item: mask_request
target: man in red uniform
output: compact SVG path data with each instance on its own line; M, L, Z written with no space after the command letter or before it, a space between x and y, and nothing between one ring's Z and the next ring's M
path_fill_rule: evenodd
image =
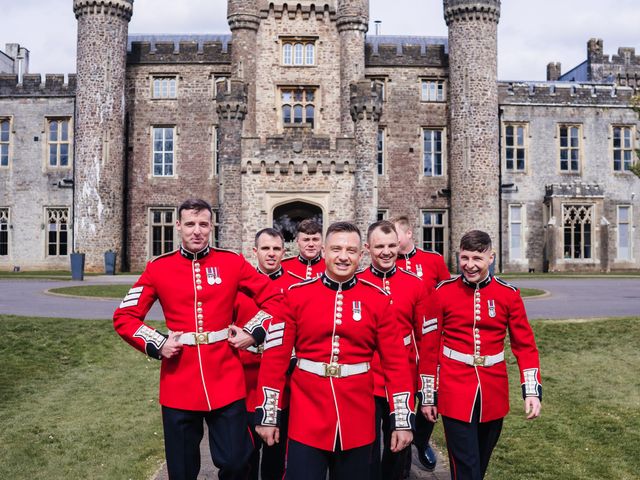
M414 387L413 396L417 387L417 344L421 337L421 332L426 312L426 289L422 281L413 273L397 268L396 263L399 245L398 238L393 223L383 220L369 226L365 246L371 258L371 266L358 274L358 278L366 280L388 292L391 296L396 314L396 326L403 340L407 352L408 369L411 373ZM389 411L383 373L376 353L372 366L374 377L374 391L376 406L376 441L374 445L371 475L371 479L397 480L402 479L407 459L410 449L406 449L396 454L390 451ZM384 441L384 449L380 463L380 428L381 424Z
M322 239L322 226L317 222L311 219L306 219L299 223L297 230L296 241L299 251L299 256L288 258L283 261L282 265L286 271L302 280L316 277L323 273L325 269L325 262L321 255Z
M507 370L504 358L505 335L508 331L512 351L518 363L527 419L537 418L540 413L542 392L538 351L520 294L516 288L489 274L489 267L494 259L489 234L475 230L463 235L460 244L459 265L462 276L439 284L430 300L426 325L438 334L425 337L420 347L420 366L422 411L431 421L435 421L438 414L442 415L449 454L451 478L479 480L484 477L492 451L498 441L504 416L509 412L509 400Z
M326 272L320 277L292 286L286 294L285 322L272 322L265 340L265 349L258 382L257 431L268 444L280 441L278 428L282 392L291 352L294 347L298 361L291 378L291 399L287 461L285 478L289 480L325 480L328 468L333 480L368 480L372 444L375 438L374 424L375 408L372 373L370 367L374 351L379 351L391 404L391 451L400 451L411 443L413 414L413 385L407 367L407 355L397 330L397 324L389 295L383 290L357 278L355 274L362 253L360 232L354 224L338 221L329 227L323 251L326 263Z
M431 292L437 284L451 277L442 256L438 252L422 250L414 245L412 227L407 216L399 216L392 220L396 228L399 241L399 252L396 264L400 268L414 273L422 279L428 291ZM437 458L429 443L430 438L435 424L428 421L420 414L416 419L416 430L414 438L414 443L418 451L418 457L422 465L429 471L435 469Z
M207 244L212 227L210 206L205 200L187 200L179 208L176 226L181 238L180 249L150 261L145 270L114 313L114 327L120 336L137 349L161 361L160 390L168 472L171 479L196 479L200 466L200 442L203 435L203 420L207 421L211 453L214 463L220 470L219 479L246 479L247 462L252 446L246 423L244 374L237 350L261 342L264 337L263 327L253 329L253 335L232 325L234 301L239 290L246 293L265 311L273 313L280 307L282 295L265 276L261 275L238 253L212 248ZM144 323L145 316L156 300L161 302L169 334L165 335Z
M240 358L243 364L247 390L246 407L249 414L249 423L252 430L254 449L249 462L251 466L250 479L257 480L260 473L262 480L281 480L284 472L286 437L288 418L288 398L284 403L280 433L282 441L270 447L264 446L260 436L255 433L255 423L256 389L263 345L253 345L244 350L240 350ZM257 268L258 272L267 276L280 291L286 291L290 285L300 282L298 278L284 271L281 266L281 262L284 255L284 238L280 232L272 228L265 228L256 233L253 251L258 263ZM235 311L235 322L238 327L243 327L250 330L254 327L261 328L264 324L265 313L259 309L253 300L243 293L239 293L236 300ZM262 449L262 459L259 458Z

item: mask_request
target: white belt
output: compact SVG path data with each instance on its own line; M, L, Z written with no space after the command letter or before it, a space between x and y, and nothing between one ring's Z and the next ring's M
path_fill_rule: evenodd
M210 332L192 332L184 333L180 336L178 340L184 345L192 345L210 344L222 341L228 339L228 329L227 328L218 331Z
M412 342L412 335L410 334L403 338L404 346L409 346Z
M466 354L456 351L444 346L443 349L443 355L449 358L466 364L472 366L479 366L488 367L504 361L504 351L494 355L487 355L483 356L477 355Z
M300 358L297 361L297 366L302 370L324 377L333 377L338 378L351 376L368 372L370 368L369 362L363 362L355 364L343 364L318 362Z

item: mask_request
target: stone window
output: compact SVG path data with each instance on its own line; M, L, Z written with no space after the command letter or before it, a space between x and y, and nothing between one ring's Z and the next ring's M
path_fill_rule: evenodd
M305 87L299 88L281 88L282 114L282 122L285 127L297 126L314 128L316 92L314 88Z
M153 209L150 210L151 255L155 257L174 250L175 209L171 208L163 208Z
M152 98L159 99L173 99L177 98L177 76L154 76L152 80Z
M11 141L11 122L9 118L0 118L0 167L8 167L9 165L10 139Z
M153 141L153 176L174 176L174 149L175 127L153 127L152 131Z
M0 208L0 256L8 256L9 250L9 208Z
M593 217L593 205L563 205L564 250L564 259L588 259L592 258L592 239Z
M214 75L213 82L214 80L214 98L217 97L218 93L223 93L229 91L230 85L230 78L226 75Z
M630 171L634 160L635 148L634 150L633 129L629 126L614 126L612 138L613 144L613 167L614 171Z
M447 222L445 211L422 211L422 223L421 227L422 235L422 243L421 247L425 250L438 252L442 255L444 255L446 244Z
M300 39L296 38L292 39L282 39L282 64L286 66L312 66L316 64L315 55L316 57L315 48L316 39Z
M48 167L56 167L66 168L70 166L70 118L47 118L47 143Z
M47 230L47 255L52 256L64 256L68 254L69 208L46 208L45 211Z
M372 90L375 86L379 85L381 89L381 93L382 97L381 99L383 102L386 101L386 85L388 81L389 81L387 77L366 77L371 80Z
M386 157L386 128L379 128L377 134L377 151L376 155L377 163L377 175L384 175L385 171Z
M387 220L388 218L388 210L386 209L378 209L376 215L376 221Z
M504 128L504 148L505 170L513 172L524 172L526 168L527 147L526 142L527 124L506 124Z
M509 205L509 256L511 260L518 260L523 258L524 233L523 224L523 205Z
M219 127L217 126L213 126L212 133L212 151L213 171L213 175L219 175Z
M437 129L425 128L423 131L423 172L425 176L442 176L444 172L443 135L443 129Z
M617 237L617 260L632 260L632 226L631 205L619 205L617 208L617 222L618 226Z
M426 102L444 102L446 99L445 85L445 81L440 79L421 79L421 101Z
M580 169L580 127L577 125L559 125L559 142L560 164L560 171L563 172L579 173Z

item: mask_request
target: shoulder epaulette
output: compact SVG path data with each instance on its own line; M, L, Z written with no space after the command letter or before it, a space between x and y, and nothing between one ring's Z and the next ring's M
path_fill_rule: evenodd
M452 278L441 281L435 288L436 290L445 285L456 281L459 277L452 277Z
M150 260L150 263L154 262L162 258L164 258L172 255L180 251L177 249L172 251L171 251L155 257Z
M318 280L321 277L315 277L313 278L307 279L303 281L292 285L288 287L288 290L290 290L294 288L308 285Z
M406 270L402 268L398 268L399 271L405 274L407 274L416 278L419 280L423 280L417 274L410 271Z
M495 281L499 284L503 286L511 289L514 291L518 291L518 288L511 284L507 282L496 276L494 276Z
M239 256L241 254L238 252L233 250L216 247L212 247L212 250L222 252L232 253Z
M363 279L359 278L359 282L366 286L371 287L377 290L386 296L390 295L387 291L368 281Z

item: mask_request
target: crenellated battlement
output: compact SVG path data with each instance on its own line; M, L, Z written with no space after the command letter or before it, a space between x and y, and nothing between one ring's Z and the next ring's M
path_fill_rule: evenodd
M43 83L41 74L24 74L22 83L18 83L18 76L10 74L2 74L0 77L0 97L23 96L61 97L71 96L75 96L76 90L76 74L68 74L68 79L65 83L65 75L59 74L46 74Z
M569 105L605 105L609 106L613 105L628 106L637 90L630 87L607 84L564 82L499 82L499 100L501 104L546 104Z
M261 8L260 13L260 17L264 19L268 18L272 16L276 19L281 19L286 16L293 21L299 14L305 21L314 15L317 21L321 21L325 19L336 20L336 10L334 5L326 2L312 3L290 3L270 2L267 8Z
M195 63L231 64L231 35L130 35L128 41L127 64L162 64Z
M446 37L393 36L382 36L375 35L366 37L365 54L365 61L367 67L380 66L419 66L446 67L448 63L448 42Z
M444 0L444 17L447 25L454 21L488 21L498 23L500 15L500 0Z

